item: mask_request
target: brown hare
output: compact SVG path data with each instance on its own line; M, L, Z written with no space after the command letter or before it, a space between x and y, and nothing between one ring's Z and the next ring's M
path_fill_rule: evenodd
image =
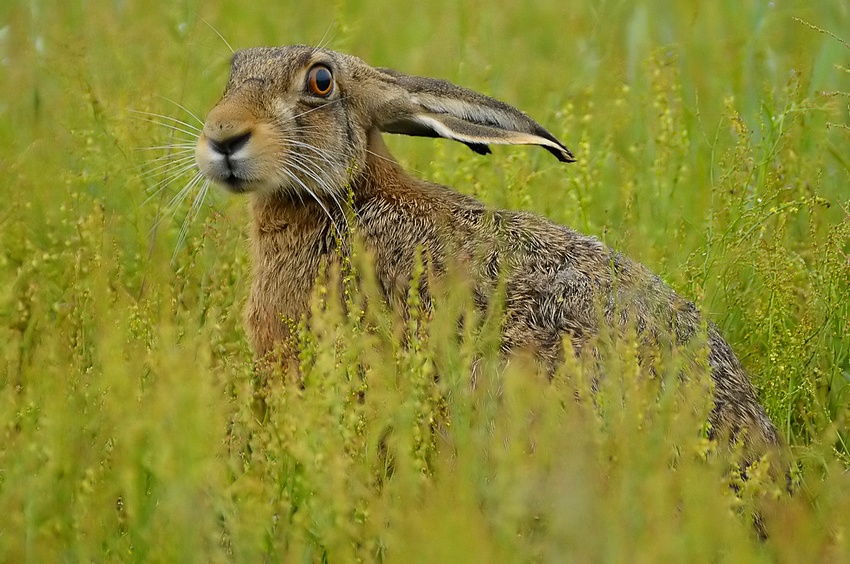
M416 179L404 171L384 146L382 132L452 139L465 144L477 153L488 154L490 144L539 144L563 163L575 160L569 150L548 131L520 111L500 101L441 80L410 76L391 70L371 67L358 58L325 49L299 45L275 48L253 48L235 54L226 91L206 119L196 147L196 162L203 176L233 192L251 194L253 279L246 314L247 331L258 359L276 350L286 359L295 353L287 350L288 327L283 318L299 319L307 314L314 284L321 270L339 250L340 226L347 223L372 256L376 277L388 301L404 302L418 253L428 257L430 269L437 272L456 259L467 266L478 306L486 307L489 295L504 287L503 349L531 349L543 364L554 368L563 354L563 336L567 336L577 351L599 332L601 322L619 329L633 322L644 339L685 343L698 333L706 338L715 405L709 419L714 431L743 439L749 449L762 453L778 444L777 430L763 410L738 359L711 323L706 324L692 303L680 297L644 267L605 247L600 241L528 213L492 209L447 187ZM423 296L428 304L428 285L423 281Z

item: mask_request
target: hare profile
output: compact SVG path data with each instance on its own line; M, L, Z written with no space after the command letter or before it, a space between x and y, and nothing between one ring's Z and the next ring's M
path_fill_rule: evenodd
M542 363L554 368L563 354L563 338L566 334L577 351L600 331L600 322L618 329L633 323L641 335L683 343L700 333L707 341L714 405L709 420L714 430L736 437L760 451L778 444L777 431L760 404L740 363L714 325L704 322L693 304L677 295L646 268L607 248L598 240L528 213L490 209L475 199L408 175L387 151L381 132L453 139L484 155L492 144L540 145L562 162L574 162L573 154L554 136L522 112L502 102L441 80L412 76L368 65L359 59L330 50L299 46L250 49L236 53L224 95L207 117L196 147L196 163L204 176L233 192L251 194L253 279L245 318L255 355L262 358L276 349L286 358L289 327L281 319L306 316L316 277L339 249L337 226L348 222L372 256L376 277L388 301L404 302L418 255L426 255L436 273L459 256L468 267L477 303L483 308L498 287L504 292L503 349L532 349ZM427 285L423 284L424 298L429 299Z

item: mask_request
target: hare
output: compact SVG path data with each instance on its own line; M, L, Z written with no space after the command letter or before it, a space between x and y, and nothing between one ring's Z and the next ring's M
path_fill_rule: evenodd
M485 308L490 294L504 288L503 350L530 349L543 364L554 368L562 357L565 335L577 351L599 332L601 322L618 329L632 323L645 338L685 343L698 334L706 338L714 404L709 420L713 431L743 440L745 447L761 453L779 444L777 430L760 404L739 360L713 324L704 322L693 304L677 295L646 268L605 247L600 241L529 213L489 209L476 199L408 175L387 150L381 132L451 139L465 144L476 153L487 154L491 144L539 145L566 164L575 160L568 148L529 116L503 102L441 80L413 76L370 66L358 58L326 49L300 45L274 48L254 48L235 53L225 93L206 118L195 152L197 166L205 177L233 192L251 194L253 279L246 314L247 330L256 356L261 359L277 350L285 362L296 354L287 348L289 329L283 318L299 319L307 314L316 277L338 250L339 227L347 221L373 257L374 273L387 300L404 302L417 256L428 256L430 269L439 273L454 259L467 266L475 288L476 305ZM427 284L422 283L423 299L429 300Z

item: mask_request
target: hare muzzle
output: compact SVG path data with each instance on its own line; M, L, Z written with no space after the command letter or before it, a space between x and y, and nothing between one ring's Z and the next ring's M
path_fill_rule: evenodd
M251 111L249 106L240 100L225 100L215 107L208 115L197 144L195 153L197 165L204 176L222 185L232 192L246 192L258 190L275 182L274 165L274 156L278 150L273 131Z

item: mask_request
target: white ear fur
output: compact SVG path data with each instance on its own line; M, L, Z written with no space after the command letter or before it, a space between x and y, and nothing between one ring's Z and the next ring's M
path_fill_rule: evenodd
M418 136L441 137L458 141L468 145L472 150L481 154L490 153L489 144L521 144L542 146L563 162L575 162L572 153L549 132L522 112L500 101L442 80L410 76L386 69L379 69L394 85L404 89L402 100L396 99L389 101L391 111L381 112L383 119L376 125L383 131Z

